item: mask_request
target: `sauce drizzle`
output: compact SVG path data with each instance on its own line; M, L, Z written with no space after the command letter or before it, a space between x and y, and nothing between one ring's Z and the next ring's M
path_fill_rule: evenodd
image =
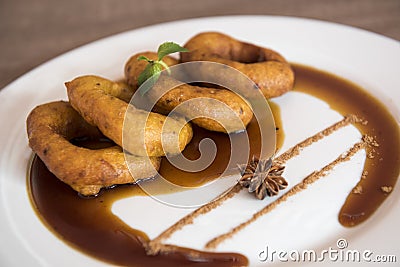
M367 153L372 153L371 158L367 157L364 168L365 176L360 181L356 187L362 190L359 194L355 189L349 194L338 215L339 222L343 225L349 227L358 225L370 217L389 195L381 189L383 186L394 188L400 172L400 133L398 124L388 111L384 105L363 89L348 81L334 75L305 66L295 65L294 69L296 74L295 90L307 93L317 97L328 103L332 109L336 110L343 115L353 114L367 121L367 124L358 123L353 125L358 128L362 134L372 137L380 145L377 147L371 147L367 148Z

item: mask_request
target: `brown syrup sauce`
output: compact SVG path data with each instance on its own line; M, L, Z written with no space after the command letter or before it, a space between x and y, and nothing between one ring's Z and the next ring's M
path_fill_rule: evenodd
M83 199L49 172L41 160L35 156L32 162L28 185L32 203L43 222L62 240L81 251L104 261L119 265L140 266L158 265L169 266L191 265L212 266L242 266L248 264L247 258L242 255L234 253L211 253L176 247L174 252L162 253L156 256L147 256L143 244L149 240L145 233L131 228L111 212L112 205L116 200L135 195L144 195L143 191L136 185L119 186L111 190L103 190L99 197ZM308 93L324 100L343 115L352 113L369 121L367 125L356 124L360 132L374 137L379 144L375 149L375 157L366 161L365 170L369 172L365 179L361 179L362 194L350 193L339 213L339 222L345 226L354 226L368 218L378 208L388 195L381 190L382 186L394 186L399 175L400 157L400 135L397 123L380 103L356 85L330 74L299 65L294 65L296 76L295 90ZM198 143L203 137L210 137L216 142L218 149L217 157L213 164L204 172L189 175L173 168L166 160L162 162L161 173L172 181L176 181L176 177L185 177L184 185L196 186L212 180L225 168L230 152L229 139L222 134L214 133L195 128L196 134L185 152L186 157L194 159L199 156L197 151ZM257 155L259 151L259 139L257 127L254 121L248 127L251 144L251 153ZM277 105L272 105L277 126L277 148L281 146L284 136ZM91 143L81 141L80 145L93 147ZM102 145L96 142L95 147L110 145L103 140Z
M311 68L295 66L296 78L295 90L305 92L317 97L330 104L331 108L338 111L344 115L349 114L353 114L369 122L365 125L358 123L354 125L359 129L361 133L373 137L380 146L372 148L376 151L373 154L374 158L367 158L364 169L368 173L365 178L360 180L359 185L362 190L360 194L353 193L349 194L339 213L339 222L345 226L355 226L369 218L380 205L387 198L388 194L383 192L381 187L386 186L394 187L400 172L400 135L398 123L395 120L388 112L384 105L356 85L348 81L328 73L317 71ZM371 150L371 148L367 148L367 152Z

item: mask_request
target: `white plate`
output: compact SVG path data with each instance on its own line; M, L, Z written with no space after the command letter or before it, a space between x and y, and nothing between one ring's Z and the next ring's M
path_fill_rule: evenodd
M331 72L348 79L360 85L384 102L395 118L400 121L399 103L400 99L400 79L398 73L400 66L400 47L397 41L369 32L341 25L312 20L286 17L252 16L232 16L195 19L162 24L131 31L100 40L69 52L42 65L13 82L0 92L0 114L2 124L0 130L0 145L2 149L0 157L0 266L102 266L106 264L93 259L68 246L48 231L35 214L29 202L26 186L26 171L31 151L27 144L25 120L31 109L38 104L66 98L63 82L83 74L95 74L115 79L123 77L123 65L131 54L146 50L155 50L160 43L169 40L182 44L197 32L206 31L221 31L243 40L276 49L290 61L312 66ZM366 222L355 228L347 229L336 225L326 228L324 234L309 228L310 240L301 235L292 236L279 242L296 244L292 248L312 249L334 247L338 238L346 238L351 249L363 250L368 249L377 254L393 254L400 262L400 250L398 244L398 225L400 225L400 207L399 184L391 195L374 215ZM242 251L250 258L252 265L265 264L257 261L257 255L264 247L252 248L251 252L236 245L238 251ZM289 208L276 209L274 217L287 216L293 219ZM246 231L257 236L260 231L260 224L256 223ZM309 193L300 196L306 201L312 196L325 196ZM310 188L310 192L320 190L325 184L321 183L318 190ZM183 242L178 236L171 241ZM232 247L239 243L241 237L234 242ZM194 240L199 237L195 234L190 237ZM270 241L262 236L265 243ZM294 231L289 229L288 234Z

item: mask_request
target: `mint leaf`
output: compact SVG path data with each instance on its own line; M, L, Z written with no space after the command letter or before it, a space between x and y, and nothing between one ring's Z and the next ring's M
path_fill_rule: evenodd
M177 52L188 52L188 49L185 48L173 42L165 42L159 46L157 53L158 55L158 60L160 61L167 55Z
M143 95L149 91L157 81L163 69L163 66L157 62L152 62L147 65L143 72L139 75L138 79L138 83L139 85L143 85L140 89L140 94ZM150 80L147 82L145 81Z
M150 63L154 61L152 60L151 60L147 57L142 55L137 58L138 61L143 60L144 60Z
M139 86L143 84L149 77L151 77L152 70L150 69L152 69L152 65L150 64L148 64L143 71L138 77L138 84Z
M145 68L138 78L138 86L140 86L140 92L142 96L150 90L157 81L164 67L168 71L168 75L171 72L168 65L162 60L165 56L177 52L188 52L187 49L175 43L171 42L165 42L159 46L157 53L159 59L155 60L152 60L147 57L142 55L137 58L138 61L143 60L149 62ZM150 80L147 82L145 81Z

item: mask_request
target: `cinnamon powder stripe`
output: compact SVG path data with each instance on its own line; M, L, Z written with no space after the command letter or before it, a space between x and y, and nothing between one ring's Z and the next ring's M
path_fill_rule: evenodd
M167 245L162 244L162 241L170 237L173 233L182 229L185 225L192 224L195 218L201 215L205 214L221 205L225 201L231 198L243 188L238 184L229 190L226 194L224 193L215 200L200 207L184 217L168 228L158 236L146 244L146 250L148 255L154 255L165 249L169 250ZM363 121L356 116L351 114L346 116L340 121L328 127L323 130L299 143L280 155L275 160L283 164L290 159L298 155L305 148L344 127L352 123L362 122Z
M205 246L205 248L210 249L214 249L222 242L236 234L257 220L257 219L271 211L291 197L302 191L307 188L307 186L313 183L318 180L322 177L326 176L334 167L340 163L350 160L352 156L356 154L360 150L365 147L365 142L360 142L353 145L346 153L339 156L333 161L318 171L315 171L304 178L301 182L297 184L284 194L275 201L264 207L264 208L257 212L248 220L231 229L230 231L224 234L218 236L209 241Z
M282 163L282 164L294 157L300 154L303 149L320 140L328 136L338 130L350 124L354 123L363 122L363 121L355 115L351 114L345 116L342 120L336 123L308 138L299 143L286 151L279 156L274 159Z
M226 193L221 194L221 197L202 206L182 218L177 222L168 228L158 236L152 240L148 242L146 247L146 251L148 255L154 255L168 247L160 242L170 237L173 233L183 228L185 225L192 224L195 218L203 214L205 214L221 205L224 201L232 197L241 190L242 187L238 184L233 187Z

